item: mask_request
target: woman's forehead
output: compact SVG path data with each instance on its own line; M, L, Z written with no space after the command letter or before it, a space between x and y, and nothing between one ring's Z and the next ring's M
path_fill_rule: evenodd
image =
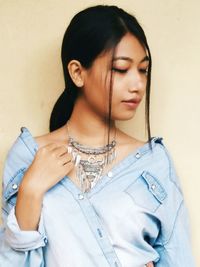
M137 38L133 35L129 33L125 35L117 45L116 47L111 49L112 50L102 52L96 59L97 62L107 62L105 61L111 62L111 59L116 62L119 61L127 61L132 63L135 61L140 62L149 61L149 56L148 58L146 50L144 47Z
M149 59L145 56L147 56L147 54L144 47L137 38L133 35L129 33L124 36L116 47L115 51L114 60L120 60L137 61L139 62Z

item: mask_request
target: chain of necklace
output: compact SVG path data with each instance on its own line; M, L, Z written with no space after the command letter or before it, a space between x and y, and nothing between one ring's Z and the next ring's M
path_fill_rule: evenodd
M116 127L115 129L114 138L111 143L101 147L93 148L81 144L73 139L69 133L68 124L69 120L66 125L67 126L68 140L68 152L72 154L72 160L75 164L76 170L76 177L78 178L81 188L82 192L87 192L96 185L98 181L102 176L103 171L106 165L111 164L115 160L116 156L116 152L115 148L116 144Z

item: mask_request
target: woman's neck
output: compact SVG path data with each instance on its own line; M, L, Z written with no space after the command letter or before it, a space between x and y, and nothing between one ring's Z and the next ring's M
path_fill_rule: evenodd
M96 113L86 104L84 100L80 99L77 99L71 116L69 121L68 122L68 127L69 133L73 138L81 143L89 145L94 145L98 146L107 143L108 133L108 122L102 117ZM116 128L115 123L114 121L111 121L110 130L110 140L113 140L115 133Z

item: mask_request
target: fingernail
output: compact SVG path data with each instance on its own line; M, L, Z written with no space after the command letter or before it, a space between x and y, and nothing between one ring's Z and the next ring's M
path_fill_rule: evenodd
M77 155L75 163L75 167L76 166L79 164L81 157L80 155Z
M67 147L68 153L71 153L72 151L72 147L67 146L69 147Z

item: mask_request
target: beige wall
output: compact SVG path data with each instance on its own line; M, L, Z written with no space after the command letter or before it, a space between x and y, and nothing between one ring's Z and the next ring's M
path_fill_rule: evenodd
M0 11L1 38L0 47L0 72L1 78L0 101L0 146L1 150L0 165L0 170L2 174L2 167L7 151L19 133L21 126L27 126L34 136L47 132L50 112L54 102L63 89L64 83L60 58L60 50L63 34L69 21L76 12L89 5L103 3L116 4L135 14L142 25L147 35L153 56L153 78L151 104L151 122L152 136L162 136L174 159L179 176L180 175L185 198L190 212L194 253L200 266L200 257L198 253L200 245L200 217L199 208L200 200L199 191L200 183L198 170L200 143L199 138L200 134L199 117L200 108L198 104L200 95L199 85L200 81L199 69L200 55L199 51L200 43L200 30L199 26L200 20L199 16L200 4L199 0L171 0L97 1L66 1L62 0L56 1L52 0L34 1L20 0L16 1L8 0L4 1L0 0ZM133 120L119 125L122 129L135 136L145 140L143 121L144 108L141 106Z

